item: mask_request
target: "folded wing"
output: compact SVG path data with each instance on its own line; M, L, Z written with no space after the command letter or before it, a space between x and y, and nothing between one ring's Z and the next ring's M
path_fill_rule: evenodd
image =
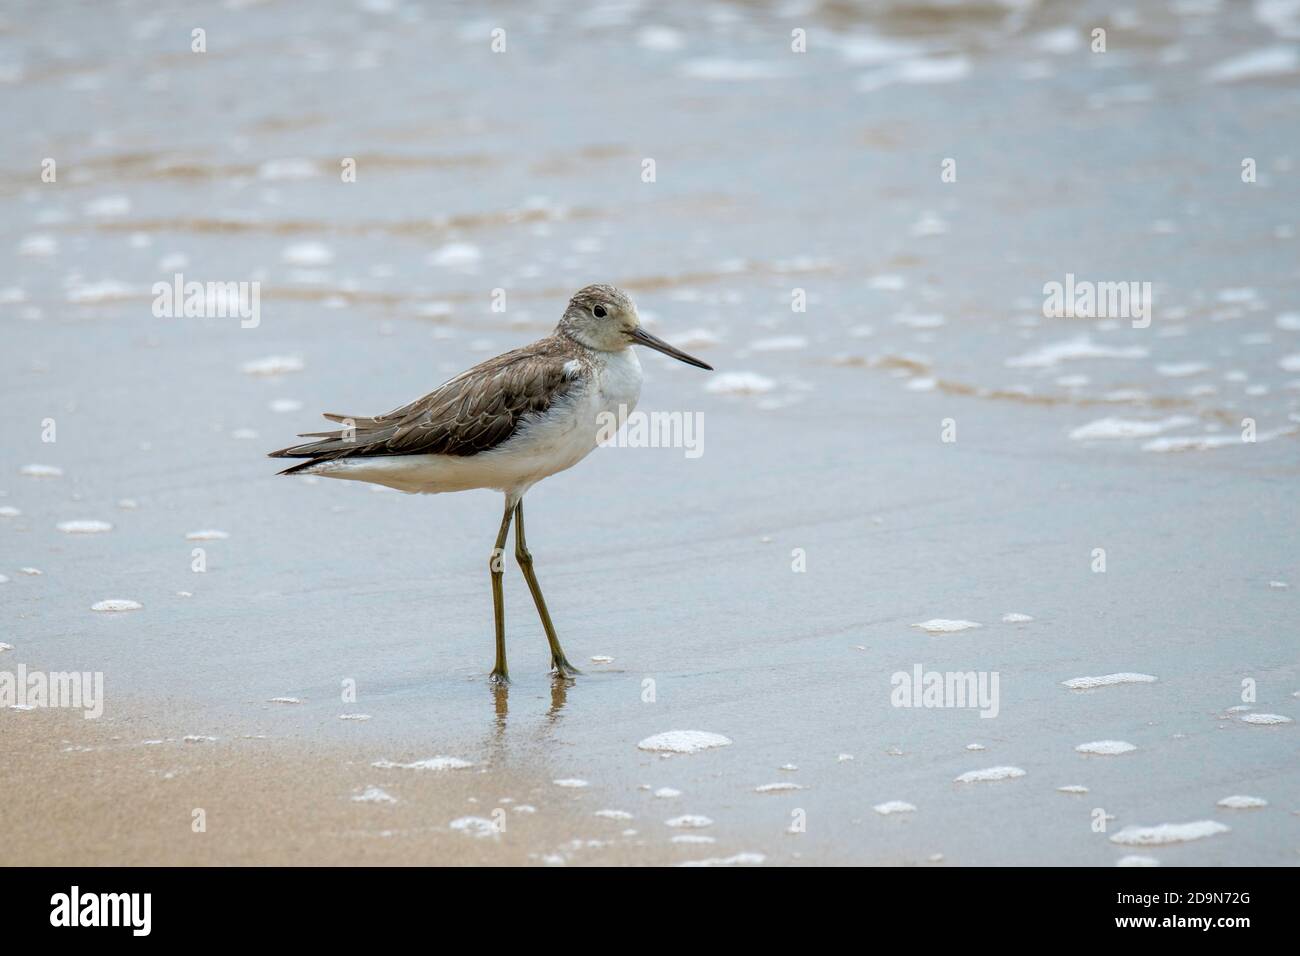
M327 413L324 418L344 425L343 429L299 435L316 440L274 451L269 457L309 459L279 473L288 475L322 462L346 458L431 454L470 456L495 448L511 438L530 418L545 413L553 403L564 399L573 386L575 368L568 350L549 347L545 341L495 357L446 382L428 395L382 416L349 416Z

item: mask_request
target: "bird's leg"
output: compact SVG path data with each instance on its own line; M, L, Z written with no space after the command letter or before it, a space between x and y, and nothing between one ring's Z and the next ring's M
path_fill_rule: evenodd
M533 598L550 647L552 660L552 670L557 676L568 677L581 673L569 663L559 642L541 590L533 569L533 558L527 547L522 508L522 501L515 505L516 533L516 546L515 555L526 580Z
M495 628L495 642L496 654L495 665L490 676L492 683L509 684L505 650L503 579L504 571L504 549L514 509L507 503L502 522L489 563L491 578Z

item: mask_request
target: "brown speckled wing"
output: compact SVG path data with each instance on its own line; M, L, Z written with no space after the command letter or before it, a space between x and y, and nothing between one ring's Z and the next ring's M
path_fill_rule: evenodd
M526 419L544 412L574 388L571 360L582 360L577 349L568 340L552 337L488 360L448 381L424 397L380 417L354 417L351 437L346 429L301 435L319 440L271 452L270 457L311 459L281 472L292 473L322 461L345 458L431 454L471 456L496 447L508 440ZM330 413L325 418L345 424L349 417Z

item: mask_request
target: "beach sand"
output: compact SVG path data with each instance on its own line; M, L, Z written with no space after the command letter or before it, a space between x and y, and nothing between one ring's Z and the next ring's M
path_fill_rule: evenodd
M4 812L0 816L0 866L264 865L671 865L731 855L725 840L710 846L673 844L652 838L663 822L645 809L627 819L595 815L602 808L584 790L558 786L524 766L472 766L456 769L375 768L373 756L356 747L236 737L195 740L163 735L156 721L126 718L88 720L66 710L45 709L29 712L0 711L0 762L5 767ZM393 762L408 763L424 757L397 753Z

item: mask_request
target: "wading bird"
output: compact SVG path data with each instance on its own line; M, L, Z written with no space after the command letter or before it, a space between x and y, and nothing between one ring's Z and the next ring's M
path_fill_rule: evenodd
M555 330L546 338L490 359L458 375L416 401L376 418L325 413L325 418L345 426L339 430L299 435L316 440L271 452L270 457L308 459L279 473L312 475L369 482L411 493L439 493L484 488L505 493L504 513L489 564L494 608L496 657L490 680L508 683L505 648L502 555L513 518L515 526L515 556L528 585L549 644L553 673L564 678L576 673L561 648L533 568L525 537L522 499L527 490L542 479L574 466L594 449L610 415L625 415L637 402L642 381L641 365L631 346L640 344L707 371L711 366L679 350L643 329L635 306L627 293L608 285L590 285L574 294Z

